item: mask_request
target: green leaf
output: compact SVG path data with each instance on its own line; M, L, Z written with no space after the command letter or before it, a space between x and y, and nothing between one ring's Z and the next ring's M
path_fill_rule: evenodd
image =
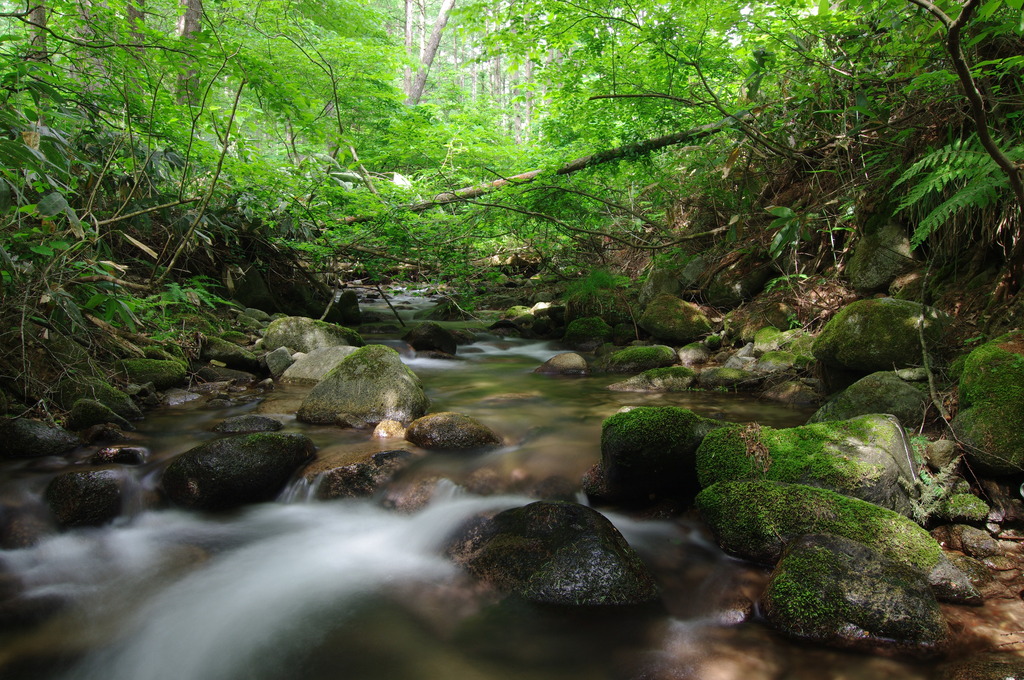
M53 216L63 212L69 208L68 202L61 193L54 191L43 197L37 204L37 209L39 213L45 216Z

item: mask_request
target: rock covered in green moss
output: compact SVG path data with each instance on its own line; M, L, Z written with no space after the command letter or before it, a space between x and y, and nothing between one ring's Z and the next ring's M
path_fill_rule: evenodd
M711 325L707 316L699 306L671 295L662 294L653 298L648 304L638 321L638 325L658 340L675 345L683 345L696 341L711 331Z
M216 337L209 336L204 338L200 354L200 358L205 361L217 361L229 368L252 373L259 373L263 369L260 361L252 352L229 341Z
M453 412L439 412L420 417L413 421L406 430L405 435L406 440L422 448L429 449L458 450L476 450L498 446L503 443L501 437L490 428L477 420L466 415Z
M783 341L783 332L779 329L773 326L765 326L757 331L753 336L754 350L755 355L759 356L767 352L776 351L781 349Z
M185 365L179 361L140 358L136 359L128 359L117 362L117 367L128 381L143 385L151 382L158 391L183 385L188 377Z
M122 417L128 420L140 420L143 416L139 408L126 393L114 387L106 381L98 378L89 377L87 378L68 378L60 382L57 387L56 394L57 402L66 409L70 409L77 400L83 398L94 399L100 402Z
M305 435L263 432L263 433L233 435L207 442L189 450L174 459L164 472L161 483L163 489L172 502L184 508L202 510L223 510L246 504L273 500L296 471L313 456L315 449L313 442Z
M922 322L924 338L931 353L939 346L951 320L948 315L934 308L911 301L888 298L858 300L844 307L828 322L814 342L813 353L818 360L830 366L857 371L870 372L889 370L921 365L923 356L920 339Z
M574 320L568 324L562 341L572 349L580 351L593 351L605 343L610 341L613 335L613 328L599 317L582 317Z
M655 393L687 391L694 383L697 376L696 372L683 366L672 366L668 367L650 369L628 379L608 385L606 389L613 391L636 392L651 392Z
M677 362L677 354L672 348L664 345L654 345L652 346L640 346L623 349L613 353L607 358L606 367L609 372L630 373L671 366Z
M812 485L871 502L909 516L912 512L912 504L908 488L913 488L914 474L901 427L888 416L875 414L849 420L782 429L752 425L721 428L707 435L695 455L701 487L707 487L721 481L760 479Z
M366 427L384 420L395 420L406 424L425 414L430 403L423 391L417 376L404 364L396 351L383 345L370 345L361 348L347 357L326 375L309 393L295 415L299 421L317 424L336 424L349 427Z
M126 431L130 431L136 429L128 421L100 402L94 399L79 399L73 405L65 424L67 428L73 431L80 431L99 424L111 423Z
M789 542L809 534L835 534L865 544L889 558L922 571L938 598L956 602L979 602L981 597L967 577L947 559L938 543L923 529L911 520L891 510L828 490L804 485L762 480L724 481L705 488L696 498L697 507L723 549L732 554L757 562L771 564L776 562Z
M294 359L289 355L290 363L280 375L280 379L284 382L314 384L321 380L340 363L359 348L343 345L315 349ZM271 365L270 353L267 356L268 369ZM285 348L279 348L276 352Z
M484 518L470 525L455 540L449 552L455 560L479 578L503 590L507 590L535 603L566 606L617 606L643 604L658 599L658 588L648 568L610 522L595 510L575 503L542 501L498 513L492 518Z
M761 611L770 625L789 636L820 644L870 651L882 650L918 656L935 655L949 638L949 631L936 598L920 571L882 555L864 544L836 535L806 535L792 542L773 571L761 599Z
M764 353L757 361L753 369L756 374L768 375L785 372L795 368L804 360L793 353L783 350L772 350Z
M898 224L891 222L873 231L866 233L856 242L844 272L854 289L860 294L868 294L886 290L893 280L914 266L915 260L912 247L906 229Z
M886 413L895 416L900 422L910 426L920 423L931 400L926 391L901 379L893 371L879 371L862 378L826 402L807 422L812 423L849 419L857 416L876 413Z
M584 477L584 491L593 497L611 501L641 501L656 496L691 499L698 489L695 454L698 447L708 432L723 426L722 422L702 417L686 409L675 407L638 407L609 417L603 423L601 441L601 461Z
M265 330L263 348L269 351L284 346L299 352L308 352L319 347L346 345L360 347L365 344L361 336L355 330L332 323L312 319L306 317L293 316L276 319Z
M708 389L733 390L754 390L760 385L762 377L751 371L739 368L721 366L703 370L698 377L698 383L701 388Z
M970 493L953 493L943 499L936 515L939 519L949 522L961 522L982 523L987 519L990 509L987 503L980 498Z
M975 348L965 359L959 385L960 410L951 425L966 449L968 460L982 472L995 475L1015 474L1024 470L1024 355L1024 331L1014 331Z

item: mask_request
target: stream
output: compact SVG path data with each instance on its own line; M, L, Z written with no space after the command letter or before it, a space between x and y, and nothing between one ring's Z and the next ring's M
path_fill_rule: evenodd
M465 520L480 512L524 505L534 499L512 493L552 480L577 494L582 474L599 459L601 421L628 405L677 405L710 417L784 427L803 424L809 413L735 394L703 392L651 395L606 391L604 387L622 376L562 377L533 374L532 369L563 349L553 343L484 336L459 350L458 360L422 359L390 338L366 336L400 349L431 399L431 411L458 411L482 421L504 437L506 447L470 458L431 453L408 470L409 480L431 480L437 487L428 506L408 514L383 508L379 499L316 501L298 480L275 502L214 516L153 507L149 498L168 459L216 436L210 429L226 417L255 412L281 419L285 432L301 432L316 441L320 457L412 446L403 442L371 439L369 432L301 424L293 416L308 387L282 386L257 398L210 409L203 399L149 413L132 440L151 451L147 464L136 468L136 502L111 526L52 534L31 547L0 552L0 591L18 582L23 602L34 603L47 613L39 625L0 630L0 676L8 680L532 680L628 680L925 679L929 666L799 645L780 638L756 620L735 625L741 597L756 600L767 571L727 557L716 547L697 517L642 519L602 509L651 567L663 592L663 604L652 611L573 612L492 599L441 555L444 542ZM0 493L34 503L49 477L24 463L11 463L0 475Z

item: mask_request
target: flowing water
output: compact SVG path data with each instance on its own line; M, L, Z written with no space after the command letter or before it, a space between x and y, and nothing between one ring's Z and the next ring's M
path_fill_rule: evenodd
M508 492L553 479L576 491L582 474L599 458L600 422L625 405L680 405L707 416L779 426L801 425L809 414L731 394L696 392L667 395L644 395L606 391L614 376L560 378L530 372L560 350L555 344L484 337L450 361L405 357L422 380L434 411L455 410L482 420L506 439L503 449L472 457L424 456L411 473L438 486L428 506L411 514L385 510L377 500L311 501L298 481L276 502L213 517L147 505L166 460L214 436L210 428L225 417L256 411L281 418L286 430L312 436L322 456L397 447L401 442L371 440L368 432L302 425L292 415L308 388L281 388L254 400L210 408L200 401L151 413L135 436L153 455L137 472L135 500L122 519L107 527L59 533L25 549L0 551L0 595L21 594L0 604L0 623L11 606L42 613L34 624L0 630L0 678L43 680L507 680L724 680L925 678L927 668L884 659L802 647L778 638L757 621L733 625L740 601L757 597L766 572L721 554L697 519L641 519L606 513L656 573L664 597L656 610L581 613L493 600L441 555L445 538L473 514L530 503L526 496L481 494L493 489ZM3 497L33 504L48 477L37 465L11 464L1 475Z

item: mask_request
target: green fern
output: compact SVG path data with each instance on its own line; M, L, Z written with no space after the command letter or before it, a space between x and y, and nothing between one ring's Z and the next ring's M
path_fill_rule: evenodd
M931 152L920 159L904 172L893 185L893 189L914 182L897 206L897 212L928 210L927 214L919 222L912 236L912 244L917 247L942 226L968 209L983 209L996 203L1002 193L1009 189L1008 179L985 150L980 145L975 135L963 140L959 140ZM1007 151L1012 158L1024 156L1024 147L1016 147Z

